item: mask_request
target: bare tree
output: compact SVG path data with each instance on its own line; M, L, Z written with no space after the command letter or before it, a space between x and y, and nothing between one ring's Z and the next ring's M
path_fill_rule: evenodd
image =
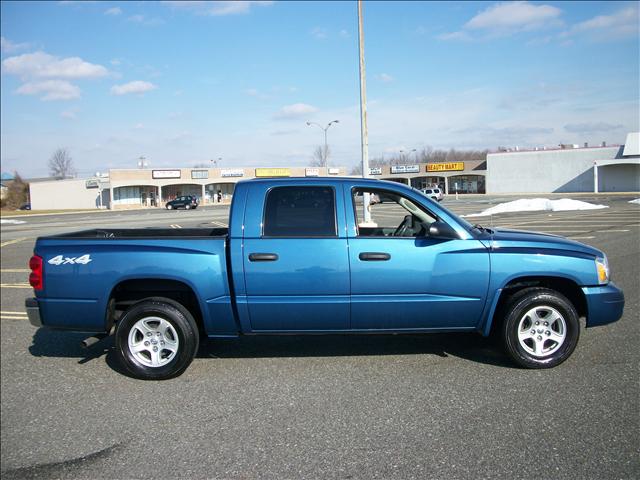
M312 159L311 166L318 167L327 167L327 159L329 155L330 151L328 145L325 150L324 146L319 146L314 150Z
M11 181L7 181L7 192L5 198L0 201L0 207L10 209L16 209L28 201L29 191L29 187L28 183L24 182L18 173L14 171L14 177Z
M65 178L73 176L76 172L74 166L73 161L71 156L66 148L58 148L49 160L48 165L51 176L57 178Z

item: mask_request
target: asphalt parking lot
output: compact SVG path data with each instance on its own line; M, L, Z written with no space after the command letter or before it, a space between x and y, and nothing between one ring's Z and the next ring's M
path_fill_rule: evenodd
M572 196L610 207L592 211L514 213L468 219L481 224L549 232L567 236L602 249L608 254L615 282L626 292L625 316L615 324L583 331L576 351L568 361L552 370L530 371L515 368L490 340L473 335L304 337L261 337L211 342L202 346L196 360L180 378L162 382L144 382L125 377L115 362L110 338L89 351L79 348L84 335L35 329L27 322L23 300L30 295L26 267L36 236L95 227L173 226L177 228L226 225L228 208L215 206L193 211L145 211L24 217L2 225L1 254L1 478L417 478L595 478L628 479L640 477L640 315L640 206L627 203L636 196ZM444 204L460 214L476 213L503 200L489 197L447 198Z

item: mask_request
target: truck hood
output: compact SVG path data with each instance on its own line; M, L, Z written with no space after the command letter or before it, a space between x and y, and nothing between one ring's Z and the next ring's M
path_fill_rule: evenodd
M538 252L542 250L561 250L596 257L603 257L604 253L597 249L579 242L555 235L528 231L499 228L495 228L493 234L487 235L488 244L492 249L515 248L519 250L530 250L533 252Z

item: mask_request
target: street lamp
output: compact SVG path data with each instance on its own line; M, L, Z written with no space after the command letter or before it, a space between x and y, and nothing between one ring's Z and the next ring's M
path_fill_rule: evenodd
M322 127L319 123L311 122L307 121L306 124L308 126L314 125L323 130L324 134L324 141L323 162L325 167L328 168L328 164L327 159L328 155L327 136L327 131L334 122L335 124L339 123L339 120L333 120L326 125L326 127Z
M140 156L138 160L138 168L142 169L148 167L148 162L146 162L146 157L142 156Z
M416 152L418 151L415 149L413 149L409 151L406 158L409 159L410 159L411 153ZM399 152L401 156L401 159L404 160L404 155L403 155L405 151L404 150L400 150Z

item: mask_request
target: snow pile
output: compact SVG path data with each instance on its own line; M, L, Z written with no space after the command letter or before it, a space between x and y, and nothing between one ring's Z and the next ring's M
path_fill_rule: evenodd
M26 223L25 221L10 219L0 219L0 223L5 224L22 224Z
M633 200L632 200L627 203L640 204L640 198L637 199Z
M570 199L551 200L543 198L536 198L534 199L521 199L509 202L499 204L493 207L487 209L480 213L467 215L465 217L486 216L502 213L530 211L557 211L588 210L610 208L604 205L598 205Z

